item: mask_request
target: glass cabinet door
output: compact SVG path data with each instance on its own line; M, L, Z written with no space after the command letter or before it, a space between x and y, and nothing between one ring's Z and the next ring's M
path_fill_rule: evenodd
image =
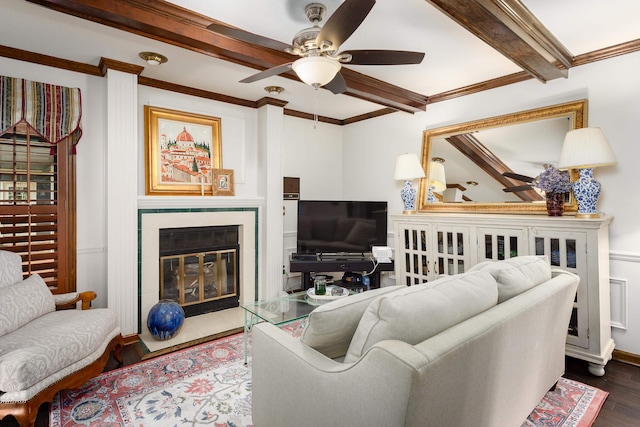
M499 261L526 254L528 249L526 234L523 229L480 228L477 229L478 249L477 262L490 261Z
M444 274L449 275L464 273L467 269L471 267L470 252L469 231L468 227L445 226L437 225L435 232L435 258L432 267L434 273L434 277Z
M532 244L531 253L537 255L546 255L549 259L552 268L557 267L579 275L581 279L576 295L568 331L567 343L589 349L588 324L588 294L587 289L588 277L586 245L586 237L584 233L559 232L554 230L543 230L537 229L534 233Z
M426 282L431 279L429 266L428 245L431 233L428 225L424 225L403 224L400 230L400 237L401 259L396 259L396 263L400 262L400 268L401 282L408 286Z

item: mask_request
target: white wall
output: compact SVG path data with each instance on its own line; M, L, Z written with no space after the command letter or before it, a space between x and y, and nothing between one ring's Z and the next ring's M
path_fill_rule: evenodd
M340 200L343 196L343 135L342 127L318 122L315 127L313 121L285 116L284 128L283 172L284 176L300 178L300 197L307 200L316 199L331 199Z
M315 126L312 121L285 116L284 129L283 164L283 176L300 178L300 198L308 200L340 200L344 199L343 192L343 127L318 122ZM283 220L284 240L283 250L284 270L289 271L289 257L296 249L297 213L297 200L285 200ZM300 284L300 274L292 274L288 279L283 277L283 285L285 289L299 288Z
M413 115L398 113L349 125L344 132L344 195L348 198L377 194L383 199L388 197L391 214L403 209L399 196L401 184L392 180L395 156L407 152L421 153L422 130L585 98L589 100L588 125L602 128L618 161L617 165L595 169L595 176L602 184L603 188L598 207L602 211L615 217L610 229L611 276L615 281L615 293L612 299L612 318L625 318L620 311L628 307L625 328L615 327L613 333L617 349L640 355L640 313L633 309L640 301L640 223L637 218L640 211L640 200L633 191L638 165L637 125L640 118L640 51L569 70L569 79L554 80L545 84L532 80L448 101L428 105L426 112ZM627 292L618 292L622 286Z

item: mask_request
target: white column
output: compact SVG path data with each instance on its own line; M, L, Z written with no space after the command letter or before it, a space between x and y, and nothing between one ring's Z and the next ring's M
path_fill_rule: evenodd
M261 224L262 228L260 235L262 240L260 244L261 265L263 266L260 276L262 282L259 286L259 299L271 298L277 296L278 291L282 290L283 278L283 188L282 161L283 133L283 106L266 104L260 107L258 112L259 168L259 176L261 180L259 191L264 196L265 201Z
M138 330L137 202L138 152L137 75L112 69L106 71L107 83L107 118L106 123L107 145L106 149L107 233L107 274L108 306L117 311L123 336L137 334Z

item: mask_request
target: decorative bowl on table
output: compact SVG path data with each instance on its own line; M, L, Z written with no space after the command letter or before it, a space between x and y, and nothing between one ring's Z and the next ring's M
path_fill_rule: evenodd
M340 286L328 285L326 288L326 295L315 295L315 289L311 288L307 290L307 297L311 300L317 302L326 302L344 297L350 294L349 290Z

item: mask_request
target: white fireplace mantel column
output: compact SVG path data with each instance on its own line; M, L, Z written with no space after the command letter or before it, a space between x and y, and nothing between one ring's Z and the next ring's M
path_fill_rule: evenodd
M284 105L281 101L269 98L265 98L263 105L258 109L259 173L260 184L259 191L265 200L262 222L260 253L263 269L261 277L263 283L259 287L261 292L259 299L271 298L277 296L278 291L282 290L283 246L283 183L282 164Z
M134 177L138 177L138 157L139 147L138 134L137 75L134 70L119 71L117 63L106 62L107 93L106 150L107 252L107 276L108 306L117 311L123 335L137 334L138 321L138 302L137 239L137 185Z

